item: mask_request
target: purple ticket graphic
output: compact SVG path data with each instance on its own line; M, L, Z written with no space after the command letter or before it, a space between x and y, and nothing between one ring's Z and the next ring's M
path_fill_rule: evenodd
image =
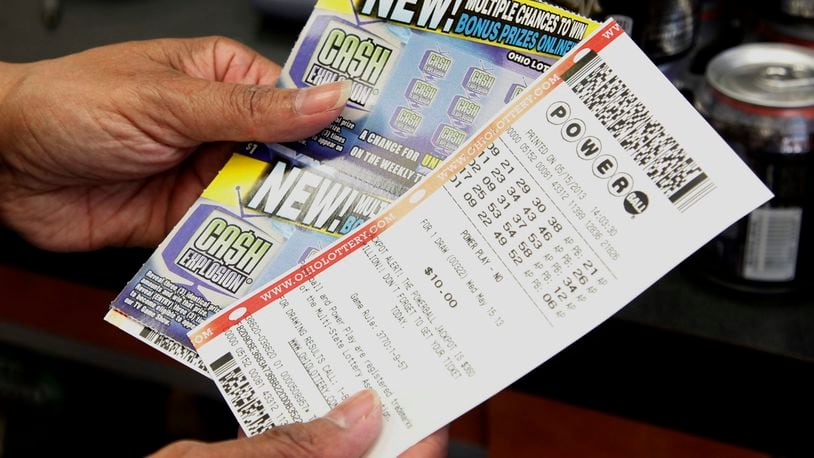
M450 118L463 124L472 124L476 119L481 110L481 106L477 102L462 96L456 96L453 101L447 112Z
M514 83L510 88L505 98L504 97L504 102L507 104L513 100L523 92L527 86L524 84Z
M168 269L173 273L190 281L196 290L201 286L229 295L236 296L246 293L253 280L253 273L261 271L274 252L270 249L282 242L279 236L266 234L258 228L217 206L201 205L187 219L188 224L169 243L162 254Z
M213 286L232 294L237 294L243 286L252 283L251 274L257 269L274 243L264 238L253 229L244 230L240 225L235 224L225 215L214 214L197 230L195 234L179 253L174 263L200 279L209 281Z
M314 86L342 80L352 80L350 103L362 108L370 106L377 91L377 86L394 63L395 51L392 45L379 37L364 30L350 25L346 22L335 19L319 18L321 28L315 28L322 31L302 74L302 81L307 85Z
M432 139L433 145L445 152L451 152L457 149L467 138L467 132L466 132L448 124L441 124L437 129Z
M405 96L408 100L416 105L423 106L430 106L438 93L439 89L431 84L420 79L413 79L405 94Z
M474 94L481 96L487 96L493 87L497 79L496 76L483 69L472 67L467 72L462 84L465 89Z
M423 116L419 113L403 106L397 108L390 121L390 126L399 133L411 135L417 131L423 120Z
M421 70L428 76L433 78L442 79L446 77L453 64L453 59L437 51L427 51L421 61L420 66Z
M213 313L243 295L248 294L262 277L287 239L269 226L262 227L248 221L218 204L200 202L186 215L184 220L118 296L114 303L117 308L152 329L156 329L183 345L190 346L185 333Z

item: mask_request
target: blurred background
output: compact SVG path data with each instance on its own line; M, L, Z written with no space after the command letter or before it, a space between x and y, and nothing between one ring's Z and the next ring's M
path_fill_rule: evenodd
M814 0L752 1L703 0L577 1L555 2L601 20L610 15L618 19L663 72L706 117L778 196L771 202L724 233L607 322L505 391L453 423L451 456L493 457L574 456L641 457L659 456L814 457L814 299L811 295L809 208L811 190L808 181L814 114ZM151 250L119 249L81 254L56 254L39 251L9 232L0 232L0 417L0 457L37 456L58 452L141 456L177 439L221 440L234 437L238 427L209 380L164 357L102 321L110 301L149 255ZM0 61L22 62L51 58L110 43L138 39L222 34L244 42L282 65L314 2L303 0L0 0Z

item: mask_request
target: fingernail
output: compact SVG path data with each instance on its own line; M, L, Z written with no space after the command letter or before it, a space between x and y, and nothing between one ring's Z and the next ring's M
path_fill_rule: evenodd
M380 401L377 394L373 390L367 389L347 399L338 405L324 417L344 429L350 429L355 425L368 418L380 410Z
M345 80L300 90L295 99L294 107L297 112L304 115L310 115L332 110L342 107L346 104L347 100L350 95L352 82L349 80Z

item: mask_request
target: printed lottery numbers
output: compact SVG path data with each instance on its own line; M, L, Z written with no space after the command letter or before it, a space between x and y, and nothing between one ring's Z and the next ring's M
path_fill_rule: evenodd
M526 183L525 179L518 179L502 193L498 194L495 198L486 203L486 209L478 213L479 220L487 227L495 223L506 214L514 204L531 191L531 187ZM484 181L488 182L484 186L478 185L473 186L471 193L464 193L464 199L471 208L477 207L489 194L484 190L495 190L490 185L494 184L490 177L484 177ZM528 213L533 209L527 208L522 211ZM536 218L536 215L531 217Z
M478 213L478 217L483 224L488 227L496 222L501 218L510 210L514 203L530 192L531 188L526 183L524 179L518 179L513 186L509 186L504 193L497 195L495 199L486 204L486 209ZM516 223L520 223L519 219L523 215L527 217L529 221L535 220L538 216L532 213L536 208L539 213L545 212L546 206L541 202L539 198L534 198L533 207L528 207L522 208L519 213L511 217ZM466 200L471 207L477 206L478 202ZM466 199L473 196L468 193L463 197ZM480 192L479 188L476 192Z
M449 189L456 189L456 199L461 207L472 212L475 224L486 230L480 231L493 247L503 253L504 263L510 268L517 269L524 283L535 292L534 296L542 310L547 309L556 316L564 318L581 303L585 302L607 282L600 274L593 261L585 257L587 251L570 233L568 218L558 206L558 202L573 190L555 182L553 195L549 196L535 186L534 178L527 174L523 167L513 164L507 151L491 144L455 177ZM587 215L575 201L565 206L581 221ZM560 176L565 172L558 170Z
M577 304L586 302L590 295L596 294L599 290L599 286L607 285L607 279L598 276L600 271L591 260L579 261L578 266L569 271L549 291L543 294L543 302L550 310L554 310L559 318L567 317L566 310L576 310Z
M534 244L535 248L541 248L542 244L536 234L525 235L532 227L532 223L536 221L540 218L540 214L545 211L546 207L542 205L533 207L524 207L517 212L506 218L507 220L494 233L501 246L505 246L508 242L508 240L517 237L523 238L528 237L528 241ZM552 217L548 222L553 226L541 226L537 230L544 234L543 239L547 241L553 239L553 231L558 232L562 230L562 226L558 222L556 218ZM489 225L493 223L490 219ZM496 210L498 214L501 211Z
M486 149L473 159L460 172L450 179L450 183L456 188L460 187L464 182L475 178L483 171L486 164L492 161L492 159L501 154L501 150L495 145L491 144ZM502 175L505 170L515 171L508 160L502 160L498 169L491 169L490 173Z
M474 184L469 192L466 192L463 197L465 201L470 208L475 208L488 197L497 190L499 184L505 183L507 179L502 170L494 169L491 175L483 177L478 184ZM531 189L523 178L515 181L514 185L508 187L505 192L498 195L493 203L496 208L508 209L511 204L518 201L524 195L529 193Z

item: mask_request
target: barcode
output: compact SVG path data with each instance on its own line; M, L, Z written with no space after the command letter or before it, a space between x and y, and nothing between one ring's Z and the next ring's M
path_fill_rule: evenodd
M214 361L210 367L214 375L222 389L227 402L232 406L237 416L243 425L246 433L251 436L262 432L275 426L261 401L238 365L231 353L228 353Z
M630 89L597 54L593 53L585 57L565 75L566 82L580 99L615 138L652 181L680 211L684 211L697 202L716 187L702 169Z
M142 338L149 342L159 349L180 361L182 361L192 367L198 368L204 374L208 373L206 366L197 353L171 338L157 332L149 328L145 327L138 333Z
M763 281L790 281L795 279L798 254L799 241L802 219L802 209L798 208L766 208L756 210L749 216L749 220L744 259L743 276L748 279Z

